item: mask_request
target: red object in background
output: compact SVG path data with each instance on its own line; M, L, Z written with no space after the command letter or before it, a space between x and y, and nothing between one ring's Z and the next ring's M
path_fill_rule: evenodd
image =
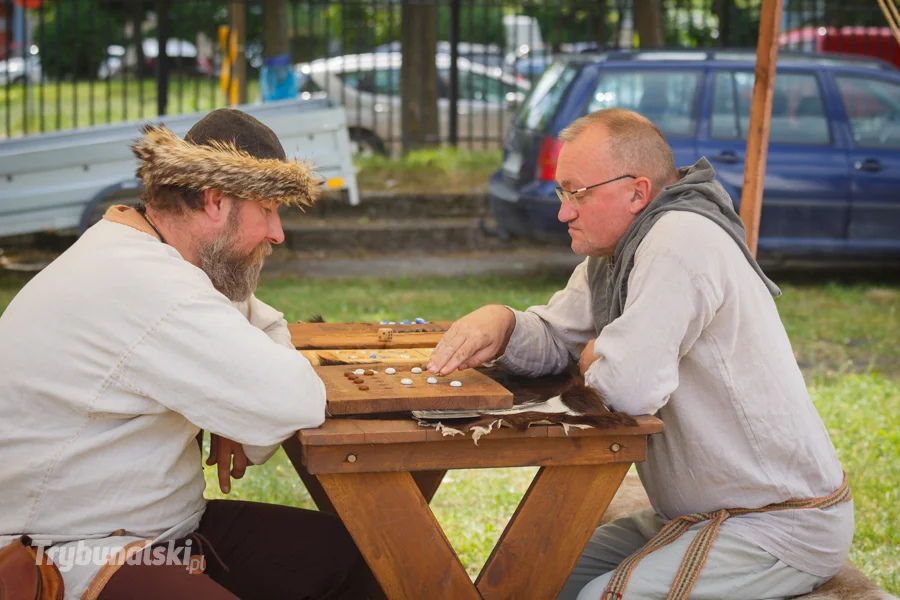
M557 161L562 145L562 144L556 137L545 137L540 148L536 163L536 179L540 181L555 181Z
M15 0L15 3L22 7L26 9L30 9L31 10L40 8L40 7L44 0Z
M779 37L779 44L782 48L798 50L806 52L833 52L878 58L890 63L900 69L900 48L889 27L844 26L846 27L806 27L785 32Z

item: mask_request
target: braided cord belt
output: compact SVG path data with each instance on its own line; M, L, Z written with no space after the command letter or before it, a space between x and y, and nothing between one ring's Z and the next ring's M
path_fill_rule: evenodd
M671 520L641 548L622 562L615 570L602 595L600 600L621 600L632 572L641 560L650 553L675 541L695 524L705 521L710 521L701 528L689 546L680 566L666 600L685 600L694 586L705 563L713 543L723 522L730 517L747 514L795 509L817 508L824 509L853 499L845 471L840 487L828 496L806 500L789 500L754 509L739 508L718 510L714 512L690 514Z

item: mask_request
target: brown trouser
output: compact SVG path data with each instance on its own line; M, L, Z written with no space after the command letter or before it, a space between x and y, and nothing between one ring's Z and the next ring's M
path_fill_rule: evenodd
M364 598L364 562L354 543L339 519L329 514L289 507L239 501L218 500L209 502L191 547L194 553L202 549L205 565L205 574L190 574L184 565L124 565L115 573L99 596L99 600L196 600L257 599L276 600L280 598L346 600Z

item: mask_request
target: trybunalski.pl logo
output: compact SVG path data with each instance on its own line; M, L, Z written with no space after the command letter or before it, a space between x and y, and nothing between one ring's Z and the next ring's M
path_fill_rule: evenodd
M36 548L36 564L42 564L46 557L55 564L61 572L67 572L77 566L93 566L102 567L108 565L122 566L127 565L138 565L153 566L168 565L183 566L192 574L205 572L205 558L201 555L191 555L193 540L187 539L178 548L174 540L154 545L145 545L140 542L125 545L93 546L83 540L72 544L64 544L47 547L38 540L31 541Z

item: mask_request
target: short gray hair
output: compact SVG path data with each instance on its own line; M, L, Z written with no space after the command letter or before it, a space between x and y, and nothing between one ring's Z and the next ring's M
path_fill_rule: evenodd
M587 130L596 126L603 126L608 136L607 149L610 158L622 172L614 175L630 174L649 177L656 193L677 178L677 171L671 149L659 128L646 118L635 112L620 108L610 108L596 111L576 120L560 132L559 139L564 142L573 141Z

